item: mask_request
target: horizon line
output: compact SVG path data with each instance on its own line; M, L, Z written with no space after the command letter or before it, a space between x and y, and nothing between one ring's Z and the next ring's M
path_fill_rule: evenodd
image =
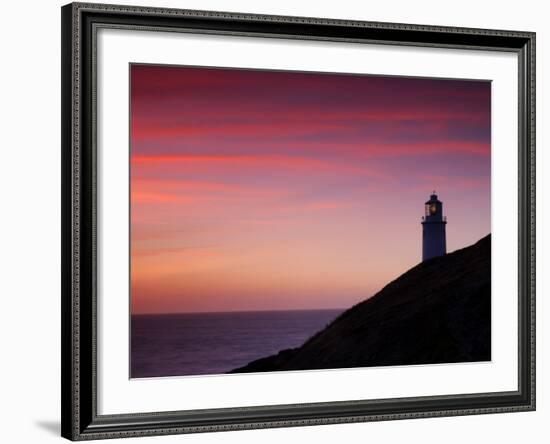
M303 311L324 311L345 310L349 308L343 307L335 307L331 308L309 308L287 309L270 309L248 310L238 310L216 311L200 311L178 312L158 312L130 313L131 316L162 315L174 315L197 314L216 314L239 313L251 313L274 312Z

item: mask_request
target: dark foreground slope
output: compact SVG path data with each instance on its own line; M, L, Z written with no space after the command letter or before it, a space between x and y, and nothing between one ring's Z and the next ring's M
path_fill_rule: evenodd
M482 361L491 359L490 339L491 275L491 240L489 235L473 245L438 258L431 259L416 266L389 284L373 297L358 304L343 313L324 329L317 333L300 347L281 351L277 354L254 361L241 368L233 369L231 373L377 366Z

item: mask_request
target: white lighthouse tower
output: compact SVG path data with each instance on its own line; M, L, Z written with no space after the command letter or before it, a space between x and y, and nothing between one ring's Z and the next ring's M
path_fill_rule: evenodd
M446 217L444 217L442 209L443 205L441 201L439 201L437 196L434 191L429 200L425 204L425 215L422 219L422 233L423 241L422 260L424 261L433 257L442 256L446 254Z

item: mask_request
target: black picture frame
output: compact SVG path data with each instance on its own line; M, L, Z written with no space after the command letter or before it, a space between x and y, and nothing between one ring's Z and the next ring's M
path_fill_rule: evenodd
M62 277L62 436L71 440L111 438L276 427L522 411L535 410L535 32L525 32L293 17L77 3L62 6L61 61L62 81ZM330 41L400 45L512 52L517 55L519 70L519 124L518 145L519 167L518 298L519 302L518 345L518 391L372 400L335 402L109 415L97 415L96 338L96 211L96 161L95 40L97 27L195 32Z

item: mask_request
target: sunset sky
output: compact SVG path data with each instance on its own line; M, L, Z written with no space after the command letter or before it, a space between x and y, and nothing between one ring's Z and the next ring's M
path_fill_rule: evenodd
M490 232L490 198L491 82L332 74L138 65L131 65L131 313L199 312L348 307L368 297L421 260L421 220L425 200L436 189L447 216L447 251L467 246Z

